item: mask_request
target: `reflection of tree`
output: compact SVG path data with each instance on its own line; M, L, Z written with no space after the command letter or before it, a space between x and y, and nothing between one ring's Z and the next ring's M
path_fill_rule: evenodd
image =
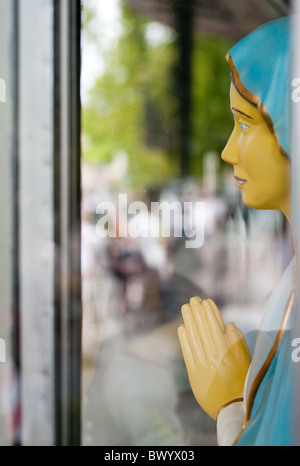
M175 18L175 25L177 32L177 46L178 50L175 70L177 89L179 100L179 128L180 139L179 143L180 161L180 165L181 175L186 176L190 171L192 123L191 118L192 100L192 72L193 50L193 25L195 0L186 1L178 0L172 0L172 6Z
M89 104L83 110L83 127L85 138L84 157L87 161L104 163L111 161L115 153L121 149L128 154L130 167L126 181L128 186L138 188L163 184L174 175L194 173L201 167L202 155L208 150L220 151L225 143L232 125L231 116L226 110L228 103L229 76L224 56L229 46L219 39L200 37L193 37L193 1L185 2L174 0L174 15L178 18L176 29L171 31L167 39L158 43L152 43L148 36L149 20L138 15L127 6L122 3L122 33L120 38L110 49L105 51L106 65L105 72L98 79L91 93Z
M135 187L153 184L153 180L164 182L170 177L171 166L165 155L168 151L168 122L173 111L171 98L169 98L167 73L173 59L171 47L158 46L154 47L146 42L146 32L147 22L133 13L123 5L122 10L122 34L119 41L105 54L106 62L106 69L104 73L98 80L91 94L90 104L83 110L83 130L88 139L88 144L84 152L84 156L88 161L109 162L117 151L122 150L127 152L130 165L128 184Z

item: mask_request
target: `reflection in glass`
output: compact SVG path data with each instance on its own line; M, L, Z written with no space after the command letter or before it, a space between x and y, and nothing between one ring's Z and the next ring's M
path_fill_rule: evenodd
M228 93L230 78L224 56L235 38L219 30L211 34L199 32L197 10L184 12L191 15L190 29L186 31L176 19L177 8L166 14L163 5L158 13L141 11L134 1L110 1L108 9L107 2L86 0L84 5L82 95L83 103L83 131L82 270L83 292L83 427L82 441L84 445L216 445L215 425L198 406L190 389L177 335L177 328L181 320L181 306L195 296L214 298L226 322L233 321L247 335L258 328L265 301L289 258L289 243L281 217L277 213L253 211L243 206L231 173L219 157L232 128ZM204 225L204 245L197 248L185 247L191 231L196 232L192 206L203 203L202 220L197 227ZM157 204L168 206L169 210L154 211ZM165 221L170 228L170 234L163 234ZM176 215L176 205L182 207Z

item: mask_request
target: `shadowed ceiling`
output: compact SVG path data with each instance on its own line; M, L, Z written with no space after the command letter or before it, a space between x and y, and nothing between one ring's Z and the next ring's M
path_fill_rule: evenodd
M194 19L194 30L198 32L203 32L220 36L237 41L257 27L270 20L275 19L288 13L287 1L281 0L194 0L195 4ZM155 21L161 22L174 28L175 24L174 6L177 2L183 0L126 0L129 5L136 11Z

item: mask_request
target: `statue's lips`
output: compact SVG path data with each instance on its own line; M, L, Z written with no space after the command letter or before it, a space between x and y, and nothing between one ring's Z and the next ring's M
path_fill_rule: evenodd
M240 187L247 183L247 180L245 180L237 176L234 176L234 177L238 182L239 187Z

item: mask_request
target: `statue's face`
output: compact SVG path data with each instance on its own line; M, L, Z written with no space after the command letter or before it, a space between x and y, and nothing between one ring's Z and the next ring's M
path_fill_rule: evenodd
M243 193L243 200L246 205L252 208L259 209L278 209L285 212L290 201L291 181L291 171L290 162L285 156L280 153L276 139L268 127L265 121L257 108L240 95L232 83L230 90L230 100L231 108L234 118L234 128L230 138L222 154L222 159L234 167L234 175Z

